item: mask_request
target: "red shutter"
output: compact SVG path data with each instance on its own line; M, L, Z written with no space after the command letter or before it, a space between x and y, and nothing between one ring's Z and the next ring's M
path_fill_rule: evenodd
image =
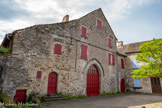
M97 19L97 24L98 28L102 28L102 21L99 19Z
M110 38L108 38L108 46L111 47L112 47L112 39Z
M81 58L83 59L87 59L87 46L85 45L81 45Z
M87 37L87 28L83 26L82 27L82 35L83 37Z
M108 45L110 48L110 38L108 38Z
M110 47L112 47L112 39L110 37Z
M111 64L111 54L110 53L108 54L109 60L109 64Z
M114 54L112 55L113 59L113 65L115 65L115 55Z
M55 43L54 54L57 54L61 55L61 50L62 46L60 44L56 44Z
M41 73L41 71L37 71L37 78L41 78L42 71Z
M124 61L125 60L121 59L121 68L124 69Z

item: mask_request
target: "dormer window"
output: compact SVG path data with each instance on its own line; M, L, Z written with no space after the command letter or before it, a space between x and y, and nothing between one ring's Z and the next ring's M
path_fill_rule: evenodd
M102 27L102 20L101 19L97 19L97 26L100 30Z
M87 28L84 26L82 26L82 37L85 37L86 39L87 35Z

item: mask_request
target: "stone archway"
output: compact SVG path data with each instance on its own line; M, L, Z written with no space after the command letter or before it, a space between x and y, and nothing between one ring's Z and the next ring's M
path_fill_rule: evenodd
M83 71L84 75L83 84L84 90L84 94L87 94L87 76L89 68L93 65L95 65L98 71L99 77L99 93L102 93L103 92L103 88L104 74L103 67L102 67L100 62L98 60L94 59L93 59L89 61L86 65Z

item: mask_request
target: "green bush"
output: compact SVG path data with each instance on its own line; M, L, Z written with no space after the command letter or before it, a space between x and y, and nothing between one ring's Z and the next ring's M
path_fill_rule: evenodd
M3 93L1 93L0 96L0 102L9 103L11 103L12 102L7 94Z
M41 103L45 102L44 97L45 96L38 96L38 100L39 99Z
M10 53L11 51L11 49L9 48L4 48L0 46L0 53Z
M31 92L27 98L27 102L30 103L36 103L36 100L31 97L37 96L36 95L36 94L32 92Z

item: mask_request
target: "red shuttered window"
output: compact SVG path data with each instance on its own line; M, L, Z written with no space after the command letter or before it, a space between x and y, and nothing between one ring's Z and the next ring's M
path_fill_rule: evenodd
M102 26L102 20L98 19L97 20L97 24L98 28L100 28L101 30Z
M109 60L109 66L111 63L111 54L109 52L108 56Z
M55 44L54 53L55 54L61 55L61 50L62 46L59 44Z
M43 71L37 71L37 78L41 78L42 72Z
M83 59L87 59L87 46L82 44L81 47L81 58Z
M113 53L112 57L112 61L113 59L112 64L115 65L115 55Z
M124 69L124 59L122 57L121 62L121 68Z
M112 39L110 38L108 38L108 46L111 47L112 47Z
M83 26L82 27L82 37L85 37L86 39L87 35L87 28Z

